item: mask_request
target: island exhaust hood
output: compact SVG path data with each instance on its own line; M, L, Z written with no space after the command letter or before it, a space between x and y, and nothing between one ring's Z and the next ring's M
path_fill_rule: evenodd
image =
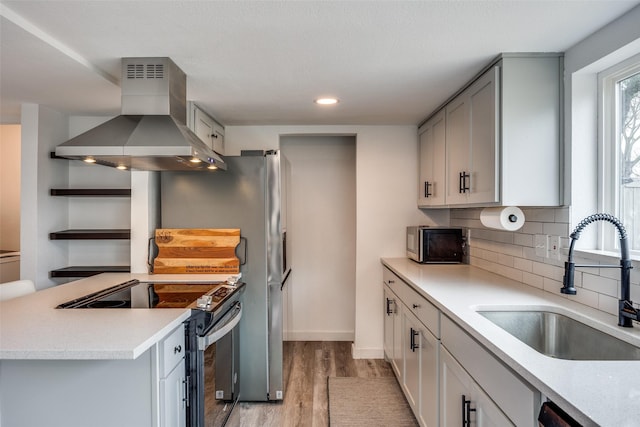
M120 115L56 147L55 154L59 157L74 159L125 169L154 171L226 169L226 165L221 157L186 126L187 105L186 100L186 74L169 58L123 58L121 86L122 90L122 106Z

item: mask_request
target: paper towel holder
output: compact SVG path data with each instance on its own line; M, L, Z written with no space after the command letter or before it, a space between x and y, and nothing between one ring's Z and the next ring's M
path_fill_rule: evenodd
M497 206L495 207L488 207L483 209L480 214L480 221L485 227L499 230L510 231L515 231L521 228L525 221L525 216L523 211L519 208L515 206Z

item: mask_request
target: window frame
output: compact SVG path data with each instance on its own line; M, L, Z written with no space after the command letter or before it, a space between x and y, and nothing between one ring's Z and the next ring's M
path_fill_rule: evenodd
M608 68L597 74L598 88L598 138L598 181L597 198L599 211L610 213L620 218L621 214L619 209L620 205L619 149L620 143L617 124L619 103L617 85L621 81L640 72L640 53ZM615 228L609 226L601 221L598 228L598 249L606 251L619 251L619 237ZM632 256L640 258L640 250L629 250Z

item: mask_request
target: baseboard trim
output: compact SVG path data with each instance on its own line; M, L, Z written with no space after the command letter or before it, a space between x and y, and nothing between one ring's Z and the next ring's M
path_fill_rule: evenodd
M384 359L384 350L381 348L356 348L354 343L352 343L352 357L355 359Z
M282 333L285 341L354 341L354 332L346 331L290 331Z

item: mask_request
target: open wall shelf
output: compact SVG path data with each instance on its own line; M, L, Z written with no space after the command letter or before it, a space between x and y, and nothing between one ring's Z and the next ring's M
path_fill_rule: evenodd
M65 230L49 233L49 240L101 240L130 239L130 229L71 229L69 230Z
M130 272L130 266L71 266L50 271L50 277L55 278L65 278L88 277L102 273L126 273Z
M95 188L93 189L50 189L50 196L68 196L91 197L131 197L131 189L99 188Z
M129 203L121 198L131 198L130 183L122 179L111 179L111 174L102 175L105 179L100 181L92 174L90 179L84 181L82 172L74 179L70 179L70 188L50 188L50 196L57 197L66 197L87 199L94 198L117 198L121 200L109 200L97 201L99 208L93 208L111 219L111 213L116 211L116 215L123 215L123 203ZM49 233L49 240L131 240L131 229L109 228L100 228L72 229L62 230ZM66 278L71 279L88 277L102 273L130 273L130 265L72 265L49 271L50 278ZM96 215L96 221L88 226L108 227L114 223L103 225L100 220L100 215ZM88 205L83 201L68 201L79 209L85 209ZM94 259L84 260L88 263L98 264L105 261L99 255ZM68 160L51 152L49 158ZM128 259L122 259L114 262L122 262L127 263ZM115 211L111 210L111 206L117 209ZM125 218L121 218L122 223L124 222ZM102 183L106 186L101 188Z

